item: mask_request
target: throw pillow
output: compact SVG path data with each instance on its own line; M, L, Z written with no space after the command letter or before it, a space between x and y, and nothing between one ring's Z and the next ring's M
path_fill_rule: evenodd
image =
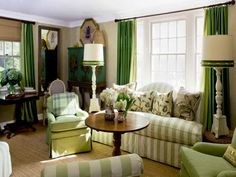
M172 115L173 98L173 91L171 91L167 93L162 93L156 92L155 96L154 97L153 102L152 113L158 115L162 116L171 117Z
M234 166L236 167L236 149L231 145L229 145L226 151L223 156L224 158Z
M79 111L79 107L78 98L76 94L72 92L66 92L64 93L52 94L53 113L55 116L67 115L71 115L75 114Z
M134 91L133 96L135 100L134 103L131 108L131 111L149 112L151 112L152 105L154 94L156 92L152 91L148 91L150 92L135 92Z
M200 93L193 93L187 92L184 88L180 88L179 92L177 94L176 101L175 99L174 106L174 116L177 117L187 120L191 121L195 120L195 115L197 111L199 105L200 99Z
M132 82L124 85L121 85L113 84L114 91L115 90L119 92L127 92L127 90L130 91L130 90L134 91L136 88L137 83L136 82Z

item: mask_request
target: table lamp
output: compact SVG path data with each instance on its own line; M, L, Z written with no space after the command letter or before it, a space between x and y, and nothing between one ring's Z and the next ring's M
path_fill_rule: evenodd
M96 66L103 66L104 64L104 63L103 44L85 44L84 47L84 52L83 65L86 66L91 66L92 68L92 97L90 100L89 112L95 112L100 111L100 107L98 101L98 100L96 97Z
M227 125L226 118L226 116L222 114L222 105L221 107L222 101L222 89L221 76L221 72L223 68L233 67L234 66L233 55L233 49L232 36L228 35L208 35L210 36L205 36L203 39L203 59L201 63L202 67L209 67L213 68L216 72L216 83L215 87L216 91L216 95L215 98L217 106L216 107L216 114L213 115L213 122L211 132L214 133L216 138L217 138L222 135L227 135L229 132Z

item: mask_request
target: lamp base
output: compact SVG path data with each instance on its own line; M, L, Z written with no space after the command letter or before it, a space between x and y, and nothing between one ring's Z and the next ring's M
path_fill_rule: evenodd
M100 111L100 106L97 98L91 98L90 101L89 113L94 112L96 112Z
M227 135L229 134L229 130L227 126L226 117L225 115L220 116L216 114L214 114L213 119L213 123L212 127L211 132L214 133L216 138L220 138L218 137L222 135Z

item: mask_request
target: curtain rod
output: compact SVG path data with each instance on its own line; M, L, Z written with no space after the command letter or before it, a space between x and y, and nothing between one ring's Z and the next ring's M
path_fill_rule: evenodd
M23 20L12 18L0 16L1 19L12 20L21 22L25 23L29 23L34 25L36 23L32 21Z
M231 0L233 1L224 2L224 3L213 4L208 6L204 6L193 8L186 9L174 11L167 12L156 14L147 15L132 17L120 19L115 19L115 22L117 22L125 20L129 20L133 19L144 18L156 16L165 15L169 14L178 13L182 12L195 10L207 8L218 6L225 5L233 5L235 4L235 0Z

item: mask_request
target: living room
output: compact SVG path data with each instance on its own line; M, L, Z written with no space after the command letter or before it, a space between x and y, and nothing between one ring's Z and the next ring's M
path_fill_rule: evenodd
M182 176L202 176L188 169L188 166L181 167L181 161L182 155L186 158L192 153L181 147L186 146L190 148L199 142L204 141L216 144L221 143L226 144L231 142L233 131L236 126L235 92L236 86L236 70L233 63L236 56L236 22L236 8L233 1L216 0L189 2L185 0L172 1L126 2L111 2L107 1L83 2L50 1L34 2L16 1L0 2L0 45L1 72L11 65L19 69L23 77L22 82L24 89L39 94L34 98L36 110L32 109L34 118L25 118L24 122L30 122L30 128L14 133L5 130L7 124L15 121L19 110L12 101L8 102L1 98L0 113L0 142L7 142L7 149L9 147L11 176L40 176L42 170L49 166L78 161L91 161L112 157L113 136L95 129L92 134L92 149L87 152L58 156L50 152L53 148L47 138L48 134L49 117L44 115L48 113L47 102L49 87L52 81L58 78L64 83L67 91L79 89L79 106L91 116L94 111L90 111L91 101L92 67L78 65L84 58L74 61L73 51L79 52L88 43L103 44L104 66L97 66L96 74L98 82L102 72L105 85L97 85L95 98L99 98L99 106L103 109L105 104L100 99L100 94L104 89L135 82L137 95L154 88L161 93L166 92L171 93L172 107L169 115L168 111L163 113L158 108L150 110L139 109L136 102L129 112L147 112L141 115L147 117L149 126L143 126L138 133L122 133L121 140L121 146L122 154L136 153L141 157L144 165L142 176L178 176L182 169ZM206 35L221 36L230 36L232 43L219 49L228 52L232 47L231 58L210 59L215 61L203 60L202 56L208 56L222 51L202 46L208 45L204 42ZM183 86L188 94L194 95L195 103L191 102L191 114L194 118L189 118L180 119L181 115L175 112L175 101ZM30 50L23 50L23 28L27 29L31 24L31 41L33 45L25 47ZM56 58L57 62L46 68L43 64L42 55L44 51L49 52L43 57ZM203 71L214 68L224 68L221 79L213 72L207 76ZM91 84L79 84L80 72L84 73ZM129 77L125 79L127 64L122 64L125 60L130 60L132 65L128 72ZM121 41L126 39L129 31L125 28L129 26L132 32L133 38L123 43ZM1 80L1 92L10 91ZM10 58L17 62L10 62L6 68L5 58ZM225 60L222 66L214 65L220 60ZM46 80L42 78L47 76L46 71L49 78L55 74L53 79ZM224 115L219 123L217 117L220 113ZM24 62L28 59L32 66L27 66ZM165 83L166 85L149 85L155 83ZM27 117L28 111L19 113ZM21 108L21 110L32 110L28 107ZM126 50L131 44L132 52ZM185 154L181 154L180 149L184 149ZM163 116L172 118L163 120ZM24 54L24 61L22 59L22 50ZM157 118L155 114L163 114ZM215 79L209 80L210 75ZM215 15L215 22L211 19ZM154 101L149 105L154 106ZM188 174L183 174L184 169ZM33 68L33 72L27 72ZM193 157L199 156L193 153ZM230 170L236 170L235 166ZM222 86L218 85L220 80ZM155 128L156 124L161 126ZM152 137L153 132L157 133ZM91 35L94 39L90 40ZM34 80L29 82L30 78ZM7 53L11 50L11 54ZM171 94L167 94L166 98Z

